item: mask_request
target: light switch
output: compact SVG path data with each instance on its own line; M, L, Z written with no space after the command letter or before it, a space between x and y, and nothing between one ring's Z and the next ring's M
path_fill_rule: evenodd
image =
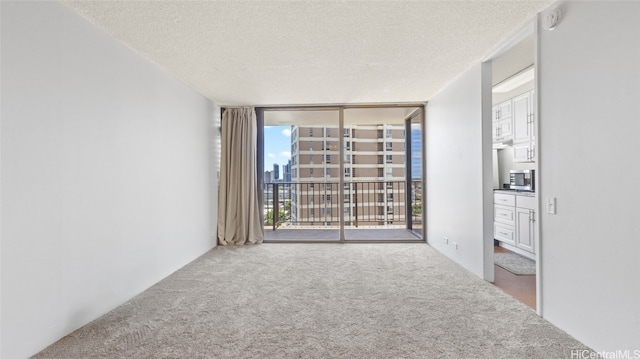
M548 197L547 200L547 213L552 214L556 214L556 198L554 197Z

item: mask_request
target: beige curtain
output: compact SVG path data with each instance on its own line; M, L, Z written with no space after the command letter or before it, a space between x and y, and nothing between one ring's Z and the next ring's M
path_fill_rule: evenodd
M256 116L254 108L226 108L222 116L221 166L220 173L218 219L218 240L220 245L239 245L261 243L263 239L263 233L260 221L260 212L258 197L256 160L257 142L257 133Z

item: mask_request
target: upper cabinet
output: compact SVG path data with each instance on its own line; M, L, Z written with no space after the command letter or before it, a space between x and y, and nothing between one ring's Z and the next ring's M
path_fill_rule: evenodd
M530 91L512 99L513 109L512 113L513 123L513 140L514 162L535 162L535 133L536 127L535 120L534 105L535 99L534 92Z
M512 99L513 109L513 143L519 143L526 142L535 140L535 121L533 101L534 101L533 91L530 91Z
M513 162L535 162L535 142L531 141L530 142L520 143L513 146Z
M511 100L502 103L498 105L494 106L493 115L493 121L501 120L502 119L511 118L512 108Z
M493 121L492 125L493 141L495 143L500 143L510 141L513 139L513 130L512 107L512 101L509 100L493 107Z

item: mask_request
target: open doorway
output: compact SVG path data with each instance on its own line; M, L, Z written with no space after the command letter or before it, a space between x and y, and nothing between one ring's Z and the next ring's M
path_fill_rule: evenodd
M536 51L536 40L533 22L489 59L492 69L492 141L493 199L494 284L533 309L539 309L537 297L538 269L538 229L537 162L537 119L535 67Z
M422 129L424 121L423 105L357 106L266 108L258 110L262 124L262 152L258 155L263 161L262 197L263 201L265 242L331 242L358 241L371 242L404 241L408 242L423 241L422 229L424 213L422 205L423 201Z

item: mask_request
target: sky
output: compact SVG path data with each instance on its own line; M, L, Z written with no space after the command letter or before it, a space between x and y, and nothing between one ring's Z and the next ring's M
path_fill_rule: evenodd
M273 171L273 164L276 163L280 165L280 176L282 179L283 171L283 167L291 158L291 126L265 126L264 131L264 171Z

